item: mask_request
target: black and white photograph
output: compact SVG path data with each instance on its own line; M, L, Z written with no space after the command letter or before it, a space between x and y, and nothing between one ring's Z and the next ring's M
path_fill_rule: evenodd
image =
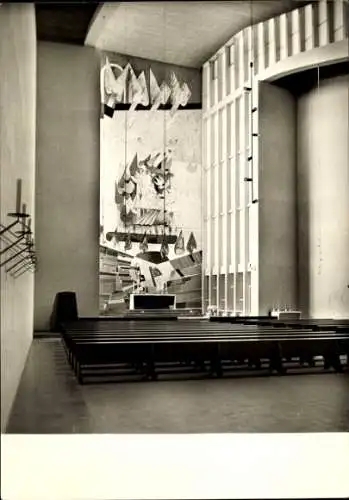
M1 359L1 445L37 437L38 448L53 439L67 448L60 461L74 452L76 439L99 440L109 451L81 452L81 458L67 461L79 469L81 494L71 485L65 495L42 490L60 482L47 455L36 451L49 470L46 483L10 474L10 466L30 461L27 443L15 454L15 444L6 445L1 496L5 500L115 498L296 498L349 496L349 481L344 467L349 448L349 0L305 0L65 2L0 2L0 173ZM264 480L252 477L272 454L278 471L275 494L261 489ZM97 469L109 476L117 469L122 477L111 493L103 479L87 494L87 484ZM290 457L294 453L295 474L305 473L304 491L296 479L287 486L280 481ZM143 471L138 480L131 474L128 483L118 467ZM166 467L173 447L179 472ZM315 463L299 443L308 438ZM278 438L286 440L277 453L270 451ZM235 490L229 473L245 484ZM146 443L144 451L135 452L138 443ZM81 466L89 458L98 465ZM22 493L31 485L36 493Z

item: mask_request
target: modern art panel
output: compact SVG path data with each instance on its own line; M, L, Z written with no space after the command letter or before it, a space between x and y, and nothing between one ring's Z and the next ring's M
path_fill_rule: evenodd
M161 293L166 292L176 294L177 307L192 310L201 310L202 213L201 180L201 110L180 110L175 113L159 109L155 110L115 111L112 118L106 117L101 121L100 224L100 312L111 314L123 313L128 307L128 299L131 292Z

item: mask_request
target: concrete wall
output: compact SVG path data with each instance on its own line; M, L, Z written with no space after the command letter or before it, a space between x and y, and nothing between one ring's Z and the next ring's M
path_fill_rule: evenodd
M36 205L37 247L39 258L39 265L35 283L35 330L46 330L49 326L49 320L55 295L59 291L76 291L80 315L91 315L98 314L98 281L99 195L99 121L100 111L99 70L100 66L98 53L91 48L40 42L38 46L37 138L37 164Z
M39 42L38 47L37 172L36 206L37 218L37 245L40 262L35 283L35 330L42 331L49 329L49 320L55 295L60 291L76 291L80 315L98 315L99 305L99 223L100 103L99 76L101 55L91 48L44 42ZM201 79L199 71L168 66L148 61L109 53L110 60L122 65L130 61L136 72L152 67L159 79L173 68L179 77L192 84L194 102L201 102Z
M36 35L34 4L3 4L0 8L0 66L1 70L0 93L0 148L1 224L6 225L13 221L7 217L7 213L15 211L16 189L16 179L21 178L23 182L22 189L22 201L27 204L27 211L34 216L35 170L36 59ZM33 310L34 278L32 273L27 273L15 279L5 272L2 266L0 279L1 283L1 432L5 432L6 424L22 373L33 335Z
M320 87L301 97L298 102L298 190L299 212L299 291L301 308L312 317L330 317L349 318L349 144L348 137L349 131L348 100L349 76L342 76L320 82Z
M287 91L263 81L260 85L259 106L259 155L260 160L259 167L260 180L259 185L259 314L266 314L269 308L284 305L291 307L297 307L297 279L296 178L296 102L293 96Z

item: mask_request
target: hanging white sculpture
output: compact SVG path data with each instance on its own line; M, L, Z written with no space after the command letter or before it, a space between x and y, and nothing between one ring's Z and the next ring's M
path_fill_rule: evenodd
M105 65L101 68L101 102L103 107L105 105L114 110L118 103L130 104L130 112L134 112L139 104L145 107L151 105L151 111L156 111L159 107L167 104L170 99L171 111L170 115L172 119L179 107L186 107L191 96L191 91L187 83L180 84L175 72L171 72L169 85L165 80L159 85L152 70L149 70L149 92L146 80L145 72L143 70L137 77L132 67L129 63L123 68L117 64L111 63L107 56ZM117 77L116 70L120 73Z

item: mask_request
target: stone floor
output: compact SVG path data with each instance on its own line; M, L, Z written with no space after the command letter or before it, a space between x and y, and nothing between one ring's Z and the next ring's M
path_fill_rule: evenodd
M7 433L170 433L309 432L332 432L349 431L349 374L326 373L306 375L232 377L220 379L117 383L79 386L66 360L65 353L60 340L41 338L33 341L7 429Z

